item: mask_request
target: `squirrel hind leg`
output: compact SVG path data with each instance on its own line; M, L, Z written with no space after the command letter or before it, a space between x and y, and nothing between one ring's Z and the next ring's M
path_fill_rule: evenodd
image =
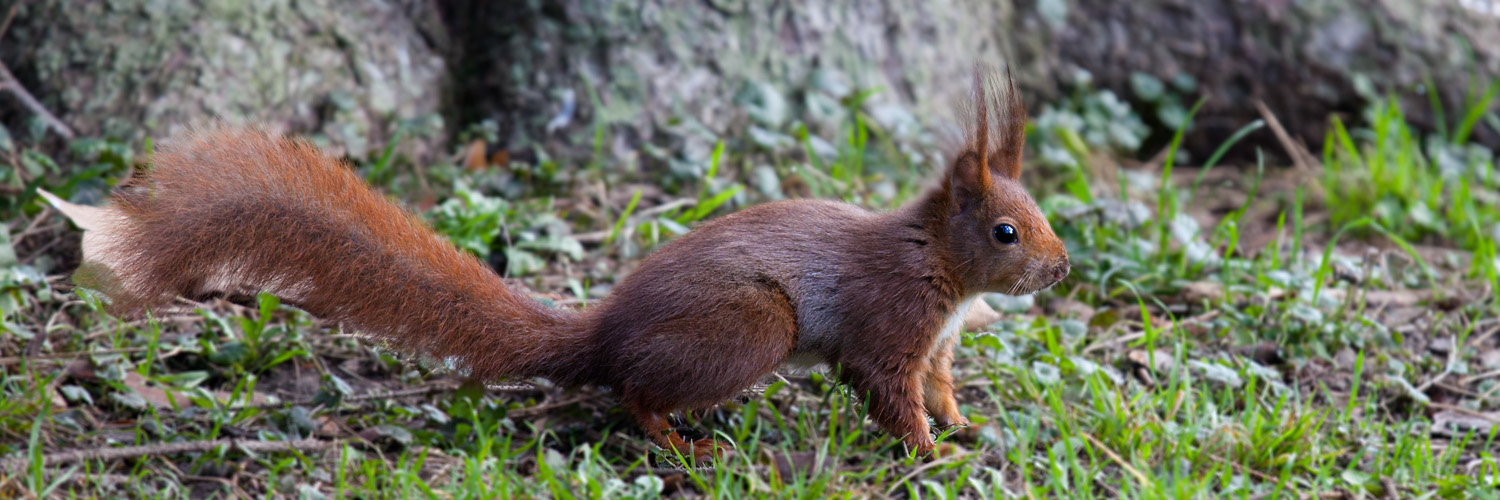
M694 463L710 463L715 457L726 458L733 453L733 447L728 444L705 438L690 442L684 439L670 424L665 413L656 411L645 410L631 406L630 411L652 442L663 448L680 454L685 458L691 457Z
M688 443L667 424L665 415L673 411L706 408L734 397L777 368L796 346L796 314L789 297L777 287L753 286L708 298L716 305L701 308L711 314L682 314L674 321L642 321L636 335L631 337L625 378L617 382L624 406L635 416L641 426L658 445L687 454L688 447L699 460L731 448L707 438Z

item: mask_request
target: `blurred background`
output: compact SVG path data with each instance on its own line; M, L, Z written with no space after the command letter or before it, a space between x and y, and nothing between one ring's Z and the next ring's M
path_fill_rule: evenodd
M1037 121L1054 118L1096 145L1142 161L1161 150L1196 101L1205 100L1184 140L1188 150L1202 157L1259 114L1262 101L1295 140L1320 143L1334 114L1359 125L1367 108L1389 97L1400 101L1407 122L1424 135L1451 131L1500 70L1500 8L1488 0L1018 1L753 2L732 0L280 1L23 0L1 7L0 57L15 79L76 135L139 142L209 118L268 123L363 158L406 127L400 150L426 161L470 136L486 138L488 153L505 151L520 162L536 158L587 159L598 149L620 168L662 169L677 161L701 163L720 137L773 151L794 141L801 125L818 135L860 96L860 108L891 133L917 135L942 123L954 99L966 92L972 64L1009 65ZM32 140L35 114L10 96L0 100L0 120L17 140ZM1467 131L1470 142L1492 149L1500 145L1494 115L1484 115ZM1255 146L1282 155L1270 134L1257 134L1230 151L1237 158L1249 158Z
M109 171L93 162L104 149L118 149L116 165L151 141L209 120L259 123L309 138L376 171L375 178L427 209L454 186L448 166L499 170L478 189L512 198L560 194L599 205L580 213L596 230L607 226L606 213L643 186L645 208L702 181L716 195L737 181L750 188L726 201L732 206L814 191L798 168L846 162L849 129L869 126L884 151L860 159L858 180L889 201L911 191L895 173L934 166L975 63L1009 67L1032 114L1030 159L1055 172L1081 168L1113 179L1116 166L1158 170L1176 130L1183 130L1176 164L1200 165L1222 147L1220 161L1243 169L1261 155L1272 168L1314 163L1336 119L1359 136L1389 105L1398 110L1421 153L1450 175L1469 171L1500 147L1500 118L1490 109L1500 62L1500 7L1487 0L1025 1L750 2L726 0L558 1L135 1L25 0L0 7L0 60L9 70L0 86L0 125L12 169L0 186L13 196L39 176L67 176L65 195L87 202L101 199ZM717 144L733 155L722 176L705 179ZM1280 126L1261 129L1272 116Z

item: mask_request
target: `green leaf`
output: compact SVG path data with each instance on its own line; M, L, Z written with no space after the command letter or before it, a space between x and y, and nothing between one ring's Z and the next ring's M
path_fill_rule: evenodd
M530 274L541 269L545 266L545 262L539 257L533 253L516 247L508 247L504 251L507 261L507 276L522 276Z
M1132 89L1138 98L1147 101L1155 102L1162 98L1165 93L1165 87L1161 80L1151 75L1140 72L1133 72L1129 78Z
M10 234L8 229L0 229L0 269L12 268L20 263L12 245Z

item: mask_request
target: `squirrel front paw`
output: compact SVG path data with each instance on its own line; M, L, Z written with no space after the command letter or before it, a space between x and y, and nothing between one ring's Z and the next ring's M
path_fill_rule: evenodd
M947 429L953 427L967 427L971 426L971 422L966 418L961 415L955 414L950 416L948 415L934 416L935 427L941 429Z
M691 454L695 462L700 464L711 463L715 457L727 459L733 455L734 449L732 445L714 440L709 438L703 438L690 443L690 450L677 450L685 456Z

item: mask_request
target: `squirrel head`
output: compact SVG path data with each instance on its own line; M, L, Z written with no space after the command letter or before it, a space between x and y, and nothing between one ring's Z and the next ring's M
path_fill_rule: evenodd
M1024 295L1052 286L1066 277L1070 268L1066 249L1035 202L1020 183L1026 112L1007 73L1004 78L975 69L973 98L965 108L967 116L963 145L947 169L939 196L945 196L946 212L952 237L950 250L962 280L970 291Z

